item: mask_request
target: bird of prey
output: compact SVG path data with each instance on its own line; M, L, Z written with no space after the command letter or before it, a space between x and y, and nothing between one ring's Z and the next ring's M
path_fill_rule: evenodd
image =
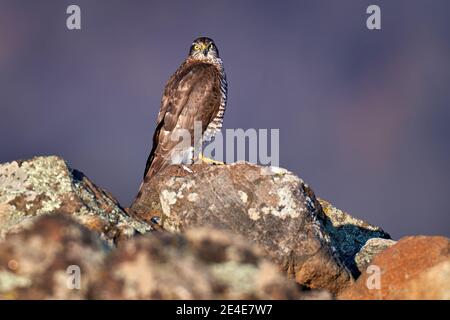
M227 100L227 83L222 61L217 48L213 40L206 37L202 37L195 40L192 44L187 58L170 78L165 87L157 120L157 125L153 137L153 146L147 161L144 176L144 180L150 179L167 166L176 162L187 164L194 162L194 145L200 141L195 141L194 130L194 123L201 124L201 135L196 134L204 141L209 141L221 128ZM179 139L174 139L172 135L176 129L183 129L190 134L190 142L188 148L179 148ZM205 158L200 154L199 159L210 163L213 160Z

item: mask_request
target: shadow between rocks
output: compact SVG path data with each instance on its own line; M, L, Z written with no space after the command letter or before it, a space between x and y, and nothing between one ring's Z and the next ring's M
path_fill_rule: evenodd
M375 230L351 224L345 224L335 227L330 218L325 214L322 221L326 232L330 235L331 244L336 250L341 260L350 271L355 279L359 277L361 273L355 261L355 257L366 243L369 239L376 238L391 239L390 235L382 230Z

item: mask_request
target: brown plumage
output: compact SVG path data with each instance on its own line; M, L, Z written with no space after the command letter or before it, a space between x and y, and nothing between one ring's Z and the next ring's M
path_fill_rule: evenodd
M181 151L175 148L180 142L171 140L171 134L177 129L185 129L189 131L191 138L191 146L198 142L194 140L194 121L201 121L202 136L207 139L214 135L221 128L223 115L225 110L227 89L226 78L218 51L213 41L208 38L198 38L193 43L188 57L171 77L165 87L157 120L157 126L153 136L153 146L147 161L144 176L145 180L150 179L172 162L173 153Z

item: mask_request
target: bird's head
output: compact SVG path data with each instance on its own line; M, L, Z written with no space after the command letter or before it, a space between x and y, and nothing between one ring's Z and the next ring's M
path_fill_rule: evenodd
M195 39L190 47L189 56L199 60L211 60L218 59L219 57L219 53L217 48L213 40L209 38L205 37Z

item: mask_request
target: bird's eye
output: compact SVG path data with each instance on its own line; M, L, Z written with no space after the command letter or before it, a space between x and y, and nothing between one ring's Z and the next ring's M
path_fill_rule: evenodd
M199 51L201 48L202 47L198 44L195 44L194 46L194 50Z

